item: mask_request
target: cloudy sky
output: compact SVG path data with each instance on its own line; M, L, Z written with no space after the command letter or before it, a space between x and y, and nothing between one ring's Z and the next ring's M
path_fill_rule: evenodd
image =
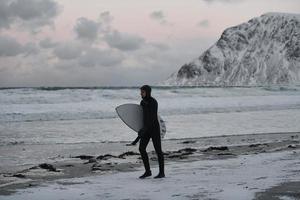
M300 13L300 0L156 0L55 0L0 0L0 87L31 86L110 86L152 84L165 79L172 73L176 71L185 63L197 57L217 40L224 29L247 21L268 12L277 12Z

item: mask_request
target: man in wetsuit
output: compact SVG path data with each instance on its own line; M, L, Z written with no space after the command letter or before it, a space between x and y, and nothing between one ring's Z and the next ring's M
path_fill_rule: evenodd
M161 178L165 177L164 170L164 159L162 150L161 145L161 141L160 128L157 115L158 105L157 101L151 95L151 86L145 85L140 88L141 92L142 101L140 103L143 109L143 118L144 124L142 129L138 132L138 136L136 140L130 144L134 145L140 139L139 149L143 162L145 169L145 173L138 178L142 179L148 177L152 175L150 168L148 155L146 151L146 148L151 137L152 142L158 158L159 168L159 174L153 178Z

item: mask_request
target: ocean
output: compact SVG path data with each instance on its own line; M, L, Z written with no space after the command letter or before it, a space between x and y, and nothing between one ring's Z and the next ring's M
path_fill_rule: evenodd
M123 103L134 103L139 104L141 100L139 87L81 87L77 88L63 87L40 87L38 88L0 88L0 159L2 160L0 168L4 166L28 164L40 161L43 156L43 151L48 157L52 155L49 149L66 148L69 144L78 147L91 144L95 145L104 143L133 140L136 134L119 119L114 108ZM287 132L295 132L300 131L300 86L272 86L268 87L153 87L152 95L158 102L158 112L166 122L167 132L165 139L203 137L229 135ZM25 149L35 149L30 152L23 151ZM30 156L39 153L34 159Z

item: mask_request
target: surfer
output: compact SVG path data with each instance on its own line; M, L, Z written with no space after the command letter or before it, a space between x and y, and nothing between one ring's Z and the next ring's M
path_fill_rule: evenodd
M158 158L159 168L159 174L153 178L161 178L165 177L164 170L164 159L162 150L161 145L161 141L160 128L157 116L158 104L155 98L151 97L151 87L147 85L143 85L140 89L141 91L141 95L142 99L140 103L143 109L143 116L144 124L142 129L138 133L138 137L130 144L135 145L140 139L139 149L143 162L145 169L145 173L138 178L142 179L148 177L152 175L150 168L148 155L146 151L146 148L149 142L150 138L151 138L156 153Z

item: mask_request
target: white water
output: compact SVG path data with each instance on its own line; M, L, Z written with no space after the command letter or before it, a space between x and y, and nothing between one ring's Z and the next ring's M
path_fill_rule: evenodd
M72 89L68 88L58 90L54 89L26 88L19 89L0 89L0 145L73 143L130 140L134 138L133 131L124 125L115 112L115 107L124 103L140 103L139 88L108 88ZM153 88L153 95L158 101L160 114L167 123L167 138L179 138L252 133L273 132L287 132L300 131L300 86L285 87L221 88Z

